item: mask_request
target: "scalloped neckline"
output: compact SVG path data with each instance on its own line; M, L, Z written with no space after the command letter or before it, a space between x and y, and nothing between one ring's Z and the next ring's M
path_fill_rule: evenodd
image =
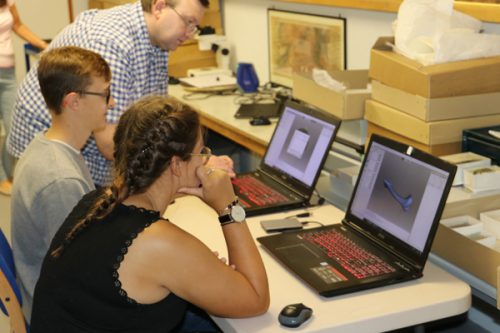
M142 207L138 207L132 204L128 205L121 203L120 205L126 208L127 209L141 212L145 212L152 215L156 215L159 217L161 217L160 211L148 209Z

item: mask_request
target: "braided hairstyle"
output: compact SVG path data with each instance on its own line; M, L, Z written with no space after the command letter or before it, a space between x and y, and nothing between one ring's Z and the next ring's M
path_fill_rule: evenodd
M135 194L144 193L164 172L169 167L172 157L177 156L183 160L189 160L201 131L198 115L191 107L171 97L159 96L150 96L142 99L133 104L122 116L118 124L114 137L114 153L113 182L95 201L85 216L79 220L66 236L64 242L50 254L57 258L74 239L93 222L103 219L128 197Z

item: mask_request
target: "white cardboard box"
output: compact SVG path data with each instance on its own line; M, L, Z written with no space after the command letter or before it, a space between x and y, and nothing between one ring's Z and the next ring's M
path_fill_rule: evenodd
M464 178L464 187L465 187L473 192L487 191L500 189L500 167L495 165L487 167L477 167L465 169L463 170Z
M453 186L463 185L463 173L465 169L476 167L487 167L491 165L491 159L487 157L471 152L464 152L462 153L440 156L440 158L448 162L456 165L457 169L455 177L453 182Z
M313 80L311 74L301 73L293 73L293 95L294 97L323 110L331 113L343 120L362 119L364 114L365 104L365 100L369 98L371 94L371 88L368 88L368 70L347 70L345 71L335 71L329 73L334 79L345 84L348 88L342 92L337 92L319 85Z
M500 210L491 210L493 211L481 212L480 215L480 219L484 224L484 230L493 234L496 238L500 239Z
M483 223L479 220L467 215L462 215L464 216L459 216L440 220L440 223L463 235L468 236L480 233L483 229Z
M491 248L495 246L496 242L496 237L492 234L484 230L479 233L474 234L467 237L474 241L481 244Z

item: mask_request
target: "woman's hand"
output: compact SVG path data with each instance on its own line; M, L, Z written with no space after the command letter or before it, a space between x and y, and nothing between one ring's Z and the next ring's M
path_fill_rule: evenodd
M234 270L236 269L236 266L233 264L229 264L226 258L224 257L220 257L219 253L217 252L219 251L212 251L214 254L222 263L227 265Z
M212 155L209 160L207 164L207 166L215 169L221 169L227 172L230 177L232 178L236 176L236 175L233 169L234 167L234 163L232 159L228 156L226 155L215 156L217 155Z
M194 195L199 197L217 212L223 211L235 198L235 194L228 173L220 169L215 169L208 166L199 166L196 171L198 177L201 183L201 187L195 188L190 188L186 187L178 189L178 193Z

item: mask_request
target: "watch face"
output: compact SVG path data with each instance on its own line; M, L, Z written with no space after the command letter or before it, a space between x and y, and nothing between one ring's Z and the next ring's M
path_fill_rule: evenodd
M240 205L234 205L231 210L231 216L235 222L242 222L245 220L246 214L244 208Z

